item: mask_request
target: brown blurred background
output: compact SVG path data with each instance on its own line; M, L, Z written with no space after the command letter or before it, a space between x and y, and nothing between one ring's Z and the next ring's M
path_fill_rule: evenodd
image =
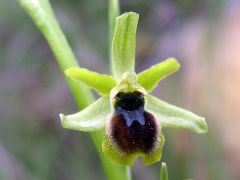
M140 14L137 43L136 68L138 72L169 57L176 57L182 64L181 70L161 83L154 93L158 97L173 104L186 108L200 115L205 116L209 126L209 131L207 135L199 135L183 130L164 130L166 141L164 149L163 161L167 162L170 180L180 180L188 178L199 180L240 180L240 125L239 115L240 105L240 0L151 0L147 1L121 0L121 12L134 11ZM30 19L16 1L0 0L0 179L7 180L80 180L105 179L98 157L88 134L64 129L60 125L58 115L61 111L67 114L77 111L70 93L47 44ZM107 44L108 40L107 21L107 1L87 0L52 1L53 7L67 37L82 66L103 73L109 73ZM160 163L144 168L138 160L133 168L133 178L140 180L152 180L159 179L159 173Z

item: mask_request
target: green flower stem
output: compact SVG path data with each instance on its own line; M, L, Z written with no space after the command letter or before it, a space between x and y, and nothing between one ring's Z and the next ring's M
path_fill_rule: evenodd
M49 45L52 50L55 57L60 68L63 73L67 68L75 66L75 67L79 66L75 57L64 35L61 30L52 10L50 4L48 0L19 0L20 3L33 20L46 39ZM102 130L97 132L91 133L91 135L102 162L103 167L107 177L110 180L129 180L129 175L128 170L126 167L113 164L110 161L102 152L102 144L101 144L104 132L103 134ZM80 85L76 82L67 77L65 77L70 89L79 108L84 108L94 101L94 99L92 94L89 89L82 84Z
M74 66L78 66L78 63L71 49L56 20L48 0L19 0L19 1L23 7L29 14L32 18L39 29L43 34L52 50L54 55L61 70L63 71L68 68ZM77 104L78 104L80 108L84 108L86 105L91 103L94 99L91 93L86 86L82 86L79 89L79 85L68 78L65 78L68 84Z

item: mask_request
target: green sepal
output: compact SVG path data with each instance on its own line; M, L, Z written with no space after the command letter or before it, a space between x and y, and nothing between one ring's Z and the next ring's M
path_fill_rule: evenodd
M180 67L180 65L176 59L172 58L168 58L168 59L160 63L149 68L138 74L138 83L142 86L149 92L150 92L156 87L159 82L160 81L169 75L177 71Z
M95 102L79 112L74 114L65 116L64 114L60 114L61 123L64 128L87 132L96 131L104 128L107 115L110 114L110 107L109 98L107 97L102 97L95 101Z
M93 71L87 70L89 69L74 67L70 67L72 68L68 68L65 72L65 74L69 77L80 81L83 82L91 88L92 88L97 91L100 95L104 95L109 96L109 94L111 90L117 83L117 81L112 77L107 75L101 74L99 74Z
M137 22L138 24L139 15L135 13L131 12L128 12L116 18L116 22L115 31L113 38L112 45L111 59L112 63L112 69L114 77L120 80L122 76L125 72L129 71L133 72L134 71L135 61L135 56L136 38Z
M163 101L162 101L157 98L150 95L147 99L146 109L154 114L160 122L161 127L164 128L179 128L188 129L200 134L207 133L208 128L204 118L196 115L191 112L169 104Z
M162 155L162 151L165 140L165 139L162 133L159 138L159 141L153 152L146 154L142 152L135 152L130 154L122 153L117 147L117 146L112 143L110 138L106 135L103 141L102 145L102 149L104 153L108 156L111 161L115 163L120 165L124 165L133 166L134 163L137 157L139 156L143 158L143 164L147 166L155 163L159 161L160 161Z
M165 162L162 162L160 174L160 180L168 180L169 178L168 177L168 173L167 166Z

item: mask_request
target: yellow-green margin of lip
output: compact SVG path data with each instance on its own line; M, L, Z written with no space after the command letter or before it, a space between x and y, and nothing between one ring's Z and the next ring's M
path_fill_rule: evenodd
M122 153L112 141L111 143L111 139L106 135L105 136L102 145L102 149L104 153L108 156L110 160L117 164L122 165L128 165L133 166L133 165L135 161L138 156L143 158L143 164L147 166L155 163L159 161L160 161L162 155L162 151L165 140L164 135L161 133L158 138L159 138L157 146L153 151L147 154L142 152L135 152L131 154Z

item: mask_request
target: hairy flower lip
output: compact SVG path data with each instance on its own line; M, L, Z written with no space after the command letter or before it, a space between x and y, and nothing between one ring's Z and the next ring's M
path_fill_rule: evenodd
M165 139L161 131L161 127L160 124L155 115L148 111L144 111L152 115L153 119L152 119L155 124L156 129L154 137L154 141L147 151L142 149L142 148L131 146L126 148L129 148L127 149L121 149L124 147L119 146L118 142L116 140L113 135L112 120L114 114L109 114L106 121L106 126L105 137L102 145L103 151L104 153L108 155L111 160L116 163L122 165L128 165L132 166L134 163L136 158L139 157L143 158L143 164L146 165L150 165L160 160L161 159L163 144L164 146Z
M107 134L106 134L112 143L115 144L116 148L118 148L121 153L130 154L138 152L148 154L154 151L157 146L158 142L158 137L161 133L161 129L160 125L156 119L154 115L149 112L145 111L143 111L143 122L142 122L138 120L132 120L131 124L128 124L128 121L122 115L118 113L114 113L110 118L108 122L109 123L107 128L108 128Z

